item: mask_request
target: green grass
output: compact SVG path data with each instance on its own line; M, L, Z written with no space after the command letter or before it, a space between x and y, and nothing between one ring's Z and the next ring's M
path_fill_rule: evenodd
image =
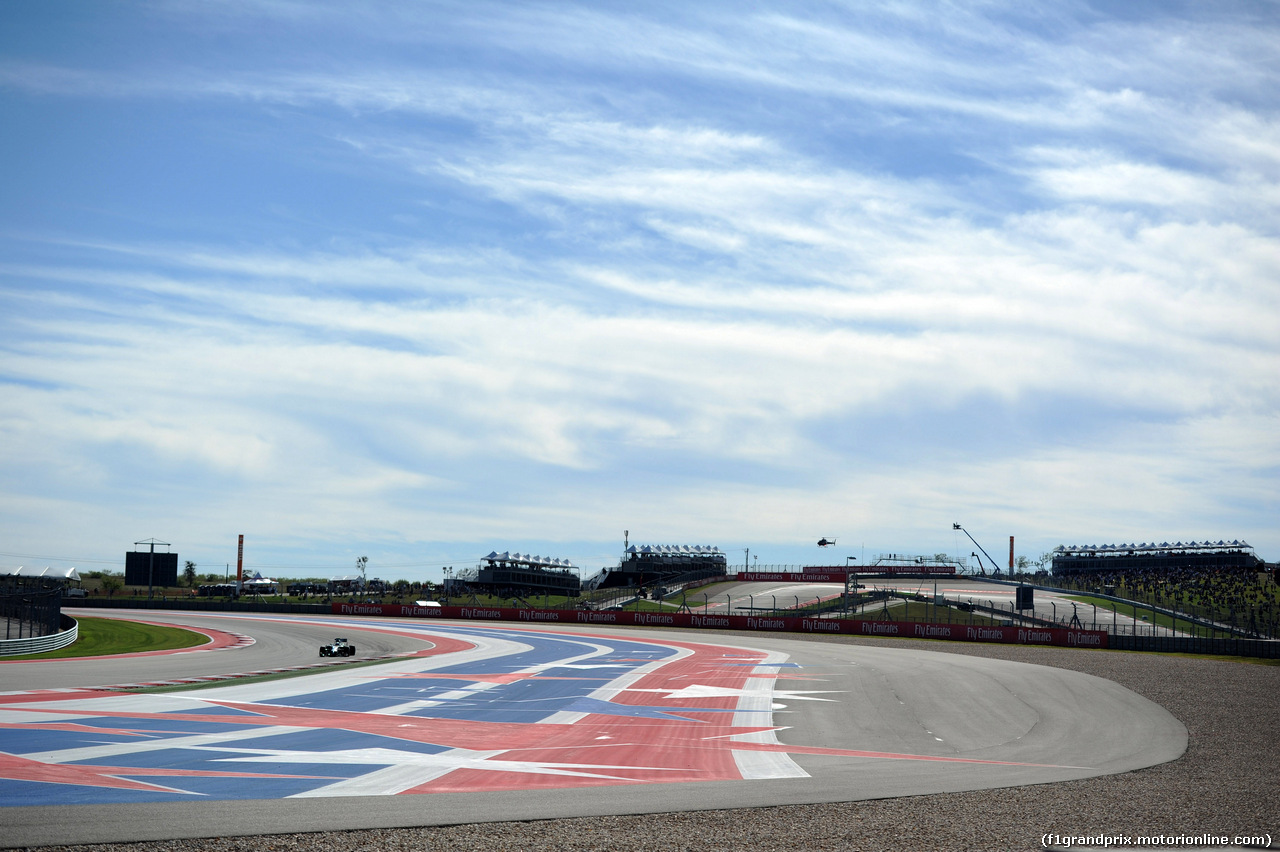
M350 659L342 661L335 661L295 671L266 673L258 675L237 676L218 680L179 684L170 684L129 689L129 693L159 693L182 692L219 687L232 686L313 675L336 666L341 666L344 670L348 668L372 666L401 661L400 656L383 659L362 660Z
M1138 605L1136 619L1165 628L1185 633L1191 632L1195 635L1207 637L1217 634L1226 635L1225 631L1214 631L1209 628L1195 625L1184 619L1178 619L1176 628L1172 617L1159 612L1153 614L1151 608ZM1092 606L1096 605L1099 611L1097 617L1100 629L1108 629L1112 619L1103 614L1117 611L1120 615L1134 618L1134 608L1132 604L1119 603L1086 595L1065 595L1068 599ZM1094 616L1091 609L1087 611L1082 610L1078 612L1081 622L1088 628L1092 625Z
M1163 583L1155 589L1137 589L1126 584L1123 579L1109 592L1115 596L1138 602L1141 616L1141 605L1154 603L1157 607L1187 612L1198 618L1226 624L1232 622L1233 615L1238 628L1255 624L1262 631L1276 630L1275 612L1280 606L1280 586L1268 574L1258 573L1252 582L1245 582L1236 587L1250 600L1244 601L1237 599L1234 614L1232 607L1204 599L1191 589L1182 589L1175 583ZM1087 596L1090 591L1099 591L1097 580L1078 578L1073 582L1065 582L1059 587L1064 591L1075 589ZM1199 635L1211 635L1205 627ZM1119 612L1126 612L1123 603ZM1105 604L1098 602L1100 608Z
M15 660L56 659L131 653L147 651L181 649L206 644L208 636L179 628L108 618L78 618L78 641L65 648L40 654L4 657L6 661Z
M722 598L734 588L740 584L735 580L733 581L719 582L689 590L685 590L688 605L692 608L703 605L709 598L713 603L716 597Z
M680 611L680 606L678 602L661 602L641 599L630 602L622 608L627 611L648 612L664 612L668 613ZM695 607L693 611L697 611Z
M1004 618L997 619L977 612L965 612L951 607L935 606L931 603L908 601L904 603L890 603L886 618L883 603L870 607L852 617L869 620L882 619L893 621L938 623L936 624L959 624L981 626L992 626L1006 623L1010 619Z

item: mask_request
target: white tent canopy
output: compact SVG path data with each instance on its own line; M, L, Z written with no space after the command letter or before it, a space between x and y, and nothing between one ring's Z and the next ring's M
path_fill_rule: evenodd
M569 560L507 551L499 553L494 550L483 559L491 563L497 562L524 565L540 568L569 569L575 568Z
M1252 550L1252 546L1245 541L1235 540L1228 542L1221 540L1214 542L1207 540L1203 542L1192 541L1184 543L1180 541L1172 544L1168 542L1110 545L1079 545L1066 546L1060 545L1054 548L1054 552L1067 554L1088 553L1156 553L1174 551L1209 551L1232 550Z
M45 567L41 568L20 566L16 568L0 568L0 575L24 577L44 577L58 580L79 582L81 578L76 567L64 568Z
M679 555L702 556L722 556L723 552L717 547L702 545L631 545L626 552L630 554L649 555Z

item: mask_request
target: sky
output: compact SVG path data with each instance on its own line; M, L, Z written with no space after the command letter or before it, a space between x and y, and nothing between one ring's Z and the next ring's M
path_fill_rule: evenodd
M1280 550L1280 3L1014 2L386 3L159 0L97 4L51 0L0 3L0 564L118 570L135 542L156 538L204 572L235 571L237 536L245 535L245 571L286 577L350 575L359 556L383 579L434 580L497 549L571 560L589 576L633 544L714 545L738 565L867 563L883 553L971 555L970 536L1002 563L1009 543L1032 561L1055 546L1239 538L1272 562Z

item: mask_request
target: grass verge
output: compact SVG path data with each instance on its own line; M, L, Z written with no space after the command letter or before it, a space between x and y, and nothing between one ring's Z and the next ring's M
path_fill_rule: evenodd
M1098 612L1097 621L1101 629L1107 629L1109 619L1100 611L1117 612L1121 615L1173 631L1206 637L1217 635L1226 635L1226 631L1215 631L1209 628L1193 624L1185 619L1174 619L1163 613L1157 612L1153 613L1151 609L1140 604L1135 608L1133 604L1125 604L1085 595L1063 595L1068 599L1095 607ZM1092 623L1095 617L1093 613L1079 612L1082 622Z
M205 644L209 641L206 635L174 627L107 618L82 617L77 619L79 625L77 641L65 648L39 654L4 657L4 661L53 659L133 653L148 651L181 649Z
M394 662L403 658L398 656L382 658L328 663L304 668L298 670L231 676L214 680L191 683L177 683L143 687L129 688L128 693L158 693L181 692L218 687L234 686L312 675L339 665L344 668L364 667Z

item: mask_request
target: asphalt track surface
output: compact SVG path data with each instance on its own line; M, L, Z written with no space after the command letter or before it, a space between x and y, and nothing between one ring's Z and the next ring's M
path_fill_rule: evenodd
M785 581L735 583L730 589L715 594L690 592L685 602L696 612L747 615L757 612L785 612L822 601L828 601L840 596L845 589L841 583L798 583ZM974 577L946 577L933 580L862 577L857 580L868 589L890 589L910 595L939 596L951 601L965 601L1012 612L1016 587L1006 583L996 583ZM1069 596L1078 592L1054 592L1037 588L1033 596L1034 608L1027 614L1065 624L1075 615L1083 629L1108 629L1114 627L1122 632L1146 634L1153 631L1152 625L1146 618L1149 612L1138 609L1129 614L1072 601ZM867 607L866 612L877 615L884 604L876 603ZM1154 631L1162 635L1172 632L1159 626ZM893 612L899 602L890 602L889 613ZM957 619L963 617L954 611L950 617Z
M715 809L844 801L1069 781L1156 765L1180 757L1187 745L1186 729L1161 707L1109 681L1062 669L921 650L815 643L773 634L701 635L697 632L473 622L129 612L128 617L206 628L224 646L216 650L92 660L0 664L0 846L20 846L111 842ZM165 693L135 694L101 687L318 663L318 645L336 635L348 635L361 651L354 660L391 654L392 659L372 666L331 665L307 676Z

